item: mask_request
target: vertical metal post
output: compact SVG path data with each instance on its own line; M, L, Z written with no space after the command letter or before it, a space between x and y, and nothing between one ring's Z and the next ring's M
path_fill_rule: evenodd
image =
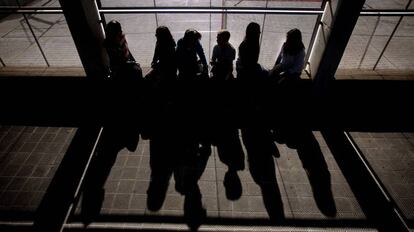
M104 28L106 27L106 20L104 14L105 13L98 13L100 14L101 22ZM96 0L96 2L99 10L100 8L101 10L102 6L101 0Z
M227 29L227 9L224 14L222 12L222 18L221 29ZM222 7L225 7L225 0L222 0Z
M373 68L373 70L375 70L384 53L393 37L401 22L404 16L400 16L400 17L390 36L387 41L378 58ZM412 1L413 0L409 0L405 8L406 11L408 9Z
M33 38L34 38L37 45L46 63L49 68L50 66L50 65L41 46L33 30L25 13L22 14L32 34ZM20 7L21 7L19 0L16 0L17 5Z
M158 28L159 25L158 20L158 15L156 12L155 15L156 27ZM155 8L157 7L156 2L156 0L153 0L154 9Z
M208 59L207 64L211 58L210 59L211 53L211 37L212 27L211 18L212 16L210 12L209 17L209 37L208 52ZM212 1L210 0L210 9L212 6Z
M316 36L318 30L321 25L320 22L321 22L322 14L318 14L314 27L311 37L310 42L309 42L305 57L305 64L307 64L309 59L312 48L312 46L315 40Z
M359 64L358 69L360 69L363 61L364 60L369 47L371 43L373 37L378 26L380 20L380 16L378 16L377 19L376 23L369 39L366 47L362 56Z
M262 27L262 32L260 36L260 40L259 45L261 46L263 38L264 31L265 21L266 23L266 18L267 14L265 13L263 18ZM266 5L265 7L267 10L268 6L268 0L266 0Z

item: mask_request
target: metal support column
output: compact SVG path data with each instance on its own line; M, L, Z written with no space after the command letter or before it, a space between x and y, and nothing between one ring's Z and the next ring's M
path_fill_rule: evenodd
M95 0L59 0L68 25L70 30L82 63L88 78L103 79L107 77L108 63L107 55L103 47L104 31L101 21L99 11Z
M324 95L328 92L330 83L333 79L350 37L355 26L363 6L365 0L355 0L353 1L339 0L326 1L325 9L322 18L322 23L327 26L319 27L309 60L309 64L312 78L314 79L315 94Z
M158 28L159 25L158 20L158 15L156 12L155 15L156 27ZM156 0L153 0L154 9L155 8L157 7L156 2Z

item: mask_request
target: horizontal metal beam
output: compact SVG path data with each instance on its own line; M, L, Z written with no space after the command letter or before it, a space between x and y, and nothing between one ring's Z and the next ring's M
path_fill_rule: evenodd
M369 9L371 10L363 10L360 12L360 16L414 16L414 10L375 10Z
M319 8L300 9L296 8L268 8L246 7L183 7L148 7L146 8L101 8L99 12L106 13L116 14L129 13L204 13L213 14L215 13L220 14L224 13L231 14L290 14L311 15L315 15L322 14L323 10Z
M197 13L213 14L215 13L220 14L224 13L233 14L295 14L316 15L321 14L324 12L318 8L303 9L283 8L263 8L251 7L247 8L235 7L114 7L108 8L104 7L99 9L99 13L116 14L134 14L171 13L179 14L186 13ZM15 7L2 7L0 10L0 14L9 14L13 13L28 14L47 14L62 13L63 11L59 8L37 8L21 7L23 8Z
M0 8L0 14L62 14L63 12L63 10L59 9L34 9L30 8L30 9L17 8L11 9L13 8Z
M249 7L104 7L99 9L99 13L112 14L151 14L155 13L162 14L186 14L190 13L201 14L224 14L222 13L231 14L274 14L281 15L279 14L300 15L319 15L323 13L323 10L319 8L271 8ZM59 14L63 13L62 9L57 7L50 7L46 8L42 7L0 7L0 14ZM362 16L414 16L414 10L364 10L359 14Z

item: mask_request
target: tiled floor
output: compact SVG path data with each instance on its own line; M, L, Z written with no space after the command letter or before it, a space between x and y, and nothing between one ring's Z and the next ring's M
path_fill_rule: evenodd
M382 182L393 199L402 211L405 217L411 220L414 220L414 171L413 167L414 161L414 133L367 133L355 132L351 134L356 143L363 153L371 166Z
M364 221L365 217L346 181L334 160L329 150L318 132L314 132L331 175L332 193L336 208L336 216L331 217L323 214L319 209L315 201L311 186L306 173L295 149L289 148L285 145L277 145L281 157L271 159L276 170L275 174L283 205L284 214L287 219L333 220L360 219ZM175 190L174 178L171 178L164 204L160 210L155 212L148 210L146 205L147 193L151 175L149 141L140 139L136 152L130 152L125 148L119 152L105 184L105 195L101 215L142 215L183 216L184 197ZM240 199L232 201L226 198L225 189L223 185L224 175L227 170L226 166L219 160L216 147L214 145L205 169L198 183L201 191L203 205L207 210L207 217L232 218L254 218L265 219L269 218L263 199L261 189L254 181L249 170L249 162L246 158L246 169L238 172L242 185L243 192ZM81 202L76 213L81 214ZM243 146L244 154L248 153Z
M319 131L313 131L312 136L317 142L316 150L321 152L305 153L291 145L274 143L280 156L271 156L271 161L259 169L274 167L274 182L278 187L285 217L288 220L364 221L366 218L354 195ZM15 221L31 221L58 166L76 131L74 128L9 126L1 126L0 131L0 222ZM125 148L116 153L114 164L110 167L108 177L104 182L105 193L99 217L105 218L106 222L92 222L89 228L110 227L119 227L144 228L152 226L151 222L143 222L138 225L127 221L123 222L121 217L182 217L184 213L184 205L185 197L176 191L174 178L171 177L166 196L160 210L152 211L147 208L147 191L151 176L150 160L151 162L150 141L141 138L134 153ZM227 167L220 160L216 146L212 146L212 150L198 183L202 196L202 204L207 211L207 218L215 219L260 220L269 220L269 214L261 189L252 176L253 157L246 148L241 132L239 138L245 157L245 169L238 172L242 187L242 196L236 200L229 200L223 183ZM370 133L352 132L351 135L382 181L407 218L413 219L412 189L413 185L411 165L414 158L412 133ZM330 186L336 214L328 214L318 203L307 173L313 171L307 164L306 155L325 163L330 176ZM78 203L74 214L70 216L66 228L77 228L81 221L83 198ZM214 225L209 224L200 226L200 231L211 229ZM295 231L282 227L272 227L278 231ZM328 230L312 227L312 231L332 231ZM169 229L181 225L173 223L170 227L164 223ZM320 163L319 169L324 169L324 164ZM30 215L20 219L18 215ZM372 231L367 228L356 231ZM10 215L16 216L10 219Z
M67 149L76 130L75 128L39 127L11 126L0 126L0 221L4 220L1 216L7 216L9 212L24 213L34 213L39 205Z

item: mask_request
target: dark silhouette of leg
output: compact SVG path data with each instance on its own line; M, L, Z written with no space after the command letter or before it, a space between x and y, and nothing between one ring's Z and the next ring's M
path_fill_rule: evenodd
M247 152L250 171L254 181L258 184L261 189L264 204L269 216L272 221L277 222L284 219L283 203L281 199L280 191L277 184L273 154L277 148L270 138L270 134L265 128L247 128L242 130L242 136Z

